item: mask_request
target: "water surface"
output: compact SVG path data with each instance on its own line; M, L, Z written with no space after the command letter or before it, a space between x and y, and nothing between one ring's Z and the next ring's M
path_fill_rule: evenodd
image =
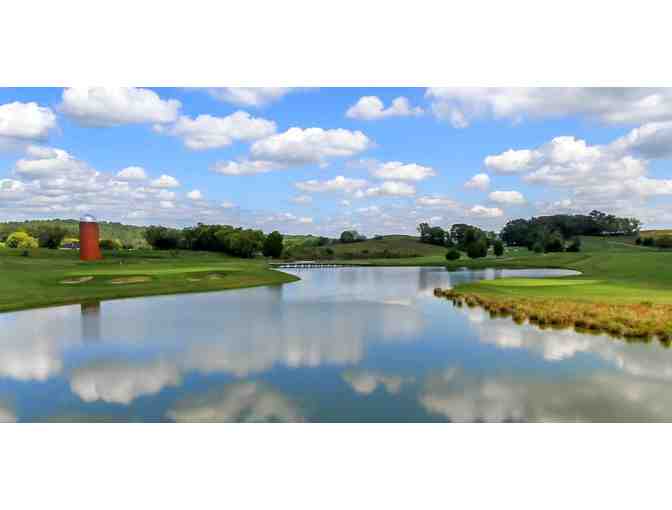
M484 310L454 307L449 301L433 297L433 289L471 280L509 276L555 276L569 273L561 270L498 270L449 272L441 268L343 268L295 270L302 280L293 284L223 292L129 299L0 314L0 421L545 421L668 421L672 416L672 397L667 387L672 377L672 354L658 343L632 344L610 338L517 325L509 319L492 319Z

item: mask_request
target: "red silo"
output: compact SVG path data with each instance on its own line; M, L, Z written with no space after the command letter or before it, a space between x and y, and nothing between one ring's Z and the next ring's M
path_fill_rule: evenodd
M99 228L98 224L92 215L87 214L80 218L79 230L80 236L80 260L87 261L94 261L102 258L99 245Z

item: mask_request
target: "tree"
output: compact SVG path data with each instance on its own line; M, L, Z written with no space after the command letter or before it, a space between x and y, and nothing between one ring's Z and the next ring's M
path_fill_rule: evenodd
M672 236L668 235L658 237L655 241L655 246L661 248L672 248Z
M341 233L340 242L343 243L352 243L366 240L366 236L360 234L355 230L348 230Z
M262 251L264 256L269 257L278 258L281 256L283 248L283 236L277 231L272 231L266 238L264 242Z
M55 249L59 247L63 239L68 235L68 231L63 227L56 225L51 225L40 228L38 236L38 242L39 246L44 248Z
M39 245L38 241L27 233L22 231L17 231L8 236L6 242L6 247L11 248L28 249L37 248Z
M581 241L579 237L575 237L572 241L569 246L568 246L566 251L569 252L579 252L581 249Z
M471 258L481 258L487 256L488 246L487 242L485 238L480 239L476 240L467 245L467 255Z
M446 259L450 261L452 261L457 260L461 258L461 254L457 249L451 248L453 249L448 250L446 254Z
M446 231L440 227L432 227L427 223L420 223L417 229L420 234L420 242L440 246L444 246L446 243L446 239L449 237Z
M180 243L182 236L181 232L177 230L161 226L150 226L145 230L144 235L147 242L154 248L160 250L165 250L176 249Z
M502 241L500 240L496 240L493 245L494 254L499 257L503 255L504 253L504 245Z
M544 252L564 252L564 242L562 236L557 232L548 236L545 241L544 246Z

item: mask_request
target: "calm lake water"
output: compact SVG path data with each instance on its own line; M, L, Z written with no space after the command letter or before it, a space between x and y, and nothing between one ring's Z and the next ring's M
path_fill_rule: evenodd
M345 268L295 270L302 280L292 284L224 292L131 299L0 314L0 421L540 421L669 421L672 417L672 353L658 343L632 344L606 337L517 325L509 319L492 319L480 309L456 308L448 300L434 298L432 289L483 278L569 274L560 270L446 272L443 268Z

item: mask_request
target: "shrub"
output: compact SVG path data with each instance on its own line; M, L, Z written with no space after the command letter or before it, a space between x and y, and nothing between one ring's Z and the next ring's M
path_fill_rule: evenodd
M504 253L504 245L502 241L497 239L494 243L493 247L494 253L498 257L503 255Z
M461 255L461 253L456 249L451 249L447 251L446 255L446 259L452 261L460 259Z
M636 246L637 245L641 245L642 243L642 239L641 237L637 237L635 241Z
M559 235L551 235L547 240L544 247L544 251L549 252L564 252L564 243L562 239Z
M668 235L663 236L659 237L655 240L655 246L661 248L672 248L672 236Z
M544 247L542 243L540 242L536 242L532 247L532 251L533 251L536 253L543 253L544 251Z
M7 239L5 245L10 248L28 249L37 248L39 244L37 240L25 232L21 231L18 231L11 234Z
M642 245L645 246L654 246L655 242L654 238L652 237L644 237L642 240Z
M120 250L124 247L121 241L117 239L104 239L99 242L100 249L113 250Z

